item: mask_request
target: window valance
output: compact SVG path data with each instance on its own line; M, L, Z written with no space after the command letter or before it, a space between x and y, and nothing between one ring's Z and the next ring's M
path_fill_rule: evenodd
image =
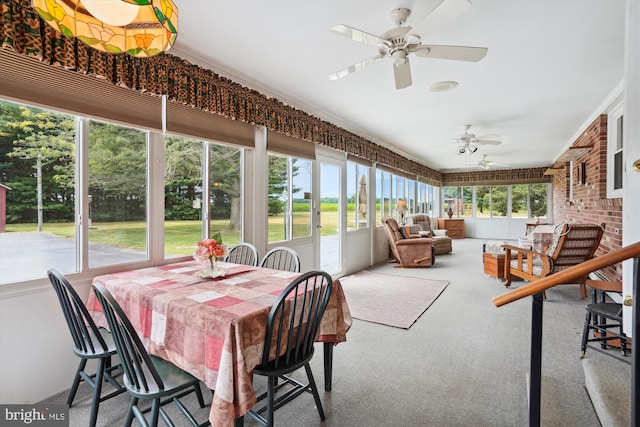
M551 182L551 177L544 174L548 168L519 169L501 170L496 170L469 172L460 172L443 174L443 186L465 185L469 186L474 185L500 185L523 184L544 183Z

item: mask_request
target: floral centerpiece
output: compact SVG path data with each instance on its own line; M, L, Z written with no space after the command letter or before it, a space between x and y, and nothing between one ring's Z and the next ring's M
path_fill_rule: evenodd
M220 257L224 257L227 253L227 247L222 242L222 238L220 233L216 233L212 238L199 241L195 253L193 254L193 258L198 261L208 263L208 269L200 273L207 277L215 277L223 275L222 272L217 269L217 259Z

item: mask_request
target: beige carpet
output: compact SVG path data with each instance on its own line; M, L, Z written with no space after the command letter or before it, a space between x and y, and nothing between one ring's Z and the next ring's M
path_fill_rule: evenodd
M364 270L357 273L340 278L350 309L353 318L400 328L409 329L439 296L448 285L449 281L421 279L393 275L374 273Z

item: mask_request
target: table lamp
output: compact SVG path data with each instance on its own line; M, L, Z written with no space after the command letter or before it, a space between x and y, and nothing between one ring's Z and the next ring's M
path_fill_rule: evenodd
M404 216L406 211L407 211L407 205L405 200L403 199L398 199L397 203L396 208L397 211L400 216L400 221L401 225L405 224Z

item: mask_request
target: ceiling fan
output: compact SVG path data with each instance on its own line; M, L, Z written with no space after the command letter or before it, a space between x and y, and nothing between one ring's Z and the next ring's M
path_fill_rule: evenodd
M468 124L464 126L464 133L455 138L454 139L456 143L459 143L458 151L458 155L467 153L468 155L476 152L478 148L478 145L498 145L502 143L502 141L494 139L488 139L498 137L498 135L492 134L478 137L474 134L469 132L470 125Z
M493 161L485 159L488 155L484 154L481 160L476 164L469 164L465 165L465 167L470 168L480 168L486 170L497 167L502 168L506 168L510 165L498 164Z
M486 56L488 49L483 47L477 47L423 44L422 39L433 31L456 17L468 9L471 5L470 0L444 0L424 18L413 27L403 26L412 11L405 8L397 8L390 12L391 19L396 26L383 34L379 37L343 24L332 26L330 30L338 34L359 42L378 47L378 54L329 75L329 79L336 80L362 69L386 57L392 58L396 89L406 88L412 84L411 74L409 62L409 54L414 52L416 56L422 57L477 62Z

